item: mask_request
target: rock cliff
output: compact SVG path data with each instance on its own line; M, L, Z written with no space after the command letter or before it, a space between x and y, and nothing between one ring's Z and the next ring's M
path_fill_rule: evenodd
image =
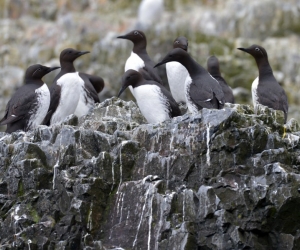
M9 134L1 133L0 148L0 249L191 249L300 249L300 218L298 209L300 204L300 163L299 126L293 118L283 127L283 112L261 107L256 116L248 105L230 105L221 110L203 110L197 115L185 115L160 124L147 124L134 102L125 102L114 97L98 104L89 115L80 119L71 115L62 125L50 127L42 126L33 131Z

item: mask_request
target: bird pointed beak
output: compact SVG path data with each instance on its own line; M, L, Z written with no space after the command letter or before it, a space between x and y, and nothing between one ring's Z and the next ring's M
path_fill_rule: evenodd
M85 54L90 53L90 51L81 51L77 54L80 56L84 55Z
M184 50L187 52L188 46L187 45L183 45L182 48Z
M242 51L247 52L247 49L245 48L236 48Z
M48 72L54 71L55 70L60 68L62 67L55 66L57 67L52 67L48 68Z
M162 61L158 63L152 68L155 68L162 65L166 63L167 62Z
M125 35L121 35L123 36L119 36L116 38L123 39L127 39L127 36Z
M123 85L119 92L117 97L119 98L122 93L124 92L127 87L128 86L125 86Z

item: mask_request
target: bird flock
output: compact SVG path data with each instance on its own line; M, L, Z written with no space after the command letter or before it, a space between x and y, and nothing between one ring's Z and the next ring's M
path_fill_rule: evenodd
M133 44L133 49L125 64L125 72L122 77L122 85L119 92L118 97L129 87L143 115L149 123L159 123L182 114L180 107L187 107L188 112L195 114L204 108L211 109L223 109L225 102L234 103L234 97L231 89L221 75L218 60L216 56L209 57L206 69L194 60L188 52L188 41L186 37L180 36L174 40L173 47L159 63L155 64L147 53L147 42L146 35L141 30L134 30L124 35L119 36L116 38L130 40ZM17 90L7 104L4 117L0 121L0 125L7 125L6 133L10 133L20 130L27 131L35 128L40 125L50 125L62 123L67 116L74 114L79 117L86 115L93 108L95 103L100 103L98 95L104 88L104 80L100 77L76 71L73 63L75 59L90 52L88 51L79 51L68 47L60 53L60 67L48 67L38 64L32 65L27 69L25 74L24 85ZM264 105L274 109L283 111L286 123L288 110L288 103L286 93L276 80L269 63L266 50L258 45L253 45L247 48L238 48L254 57L258 68L258 76L252 84L252 96L255 112L258 104ZM156 68L166 63L166 73L170 89L170 93L163 85L163 83ZM56 76L50 88L42 81L43 75L60 68L60 72Z

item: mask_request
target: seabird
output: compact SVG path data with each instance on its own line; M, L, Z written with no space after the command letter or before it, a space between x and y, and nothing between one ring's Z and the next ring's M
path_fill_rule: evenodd
M253 81L252 86L252 96L255 113L257 110L257 104L260 104L276 110L283 110L285 118L285 124L287 120L288 108L288 103L287 96L283 88L279 84L275 78L271 67L268 60L268 56L266 50L261 46L254 44L247 48L237 48L253 56L256 62L258 68L259 74L257 78Z
M168 62L176 61L182 64L187 70L189 74L186 80L185 85L185 92L187 103L188 108L191 113L196 113L203 108L214 109L219 109L223 108L224 104L224 94L217 80L214 78L199 64L184 50L179 48L175 48L168 53L162 60L162 61L155 65L155 67L159 66Z
M189 75L187 69L180 63L175 61L171 61L171 62L166 63L166 71L169 85L172 95L177 103L185 105L186 104L185 87L185 83L186 79ZM186 51L187 53L188 45L188 41L186 37L181 36L181 37L176 38L173 43L173 48L180 48Z
M153 80L161 84L162 84L162 81L158 73L157 69L154 68L154 63L149 56L146 50L147 42L145 34L142 31L138 30L133 30L125 35L116 37L122 39L126 39L132 41L134 45L130 56L127 60L125 64L125 72L130 69L132 69L138 71L142 74L144 79L149 80ZM130 85L129 88L132 93L132 89Z
M50 103L50 93L47 85L42 81L42 77L54 70L61 67L48 67L38 64L36 64L31 66L27 69L25 74L24 85L18 89L7 104L4 117L0 120L0 125L7 125L6 133L11 133L20 130L27 131L35 128L42 123L47 113Z
M132 86L134 96L140 109L142 113L149 123L157 123L162 122L169 119L173 117L180 116L181 114L180 110L177 103L173 98L170 92L167 91L163 86L152 80L147 80L143 78L142 74L137 71L133 70L127 70L122 77L122 87L120 91L119 90L118 98L127 87Z
M73 114L77 115L79 117L86 114L95 102L100 102L96 91L86 75L76 71L73 63L75 59L85 54L89 53L89 51L79 51L71 48L67 48L61 52L60 57L61 70L54 80L52 85L50 87L51 100L49 110L47 115L43 123L48 125L56 123L61 123L68 115Z
M218 58L216 56L212 56L208 58L207 65L207 69L210 74L218 81L224 93L224 101L228 103L234 103L234 98L232 89L230 87L225 80L221 75L220 71L219 62Z

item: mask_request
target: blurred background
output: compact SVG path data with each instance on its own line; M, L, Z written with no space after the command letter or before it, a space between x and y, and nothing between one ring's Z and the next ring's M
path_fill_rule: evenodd
M178 36L186 36L189 41L189 52L195 60L205 67L207 59L212 54L219 58L222 74L234 91L237 103L247 103L252 105L251 92L252 81L258 76L258 71L254 60L251 56L235 48L246 47L254 43L262 45L267 50L271 66L277 79L287 92L290 106L288 119L293 117L300 121L300 88L300 0L156 0L152 0L145 6L140 6L142 0L0 0L0 116L2 117L6 104L16 89L23 84L23 79L26 68L32 64L40 63L49 66L59 66L59 55L62 50L69 47L81 50L88 50L92 52L79 58L75 62L76 70L101 76L105 81L105 89L100 95L100 101L118 94L125 63L132 50L132 42L115 38L137 27L146 33L148 44L147 51L154 62L158 62L172 47L173 40ZM44 81L50 86L57 70L44 77ZM159 67L160 73L167 87L167 82L164 67ZM120 97L126 100L134 99L128 91Z

